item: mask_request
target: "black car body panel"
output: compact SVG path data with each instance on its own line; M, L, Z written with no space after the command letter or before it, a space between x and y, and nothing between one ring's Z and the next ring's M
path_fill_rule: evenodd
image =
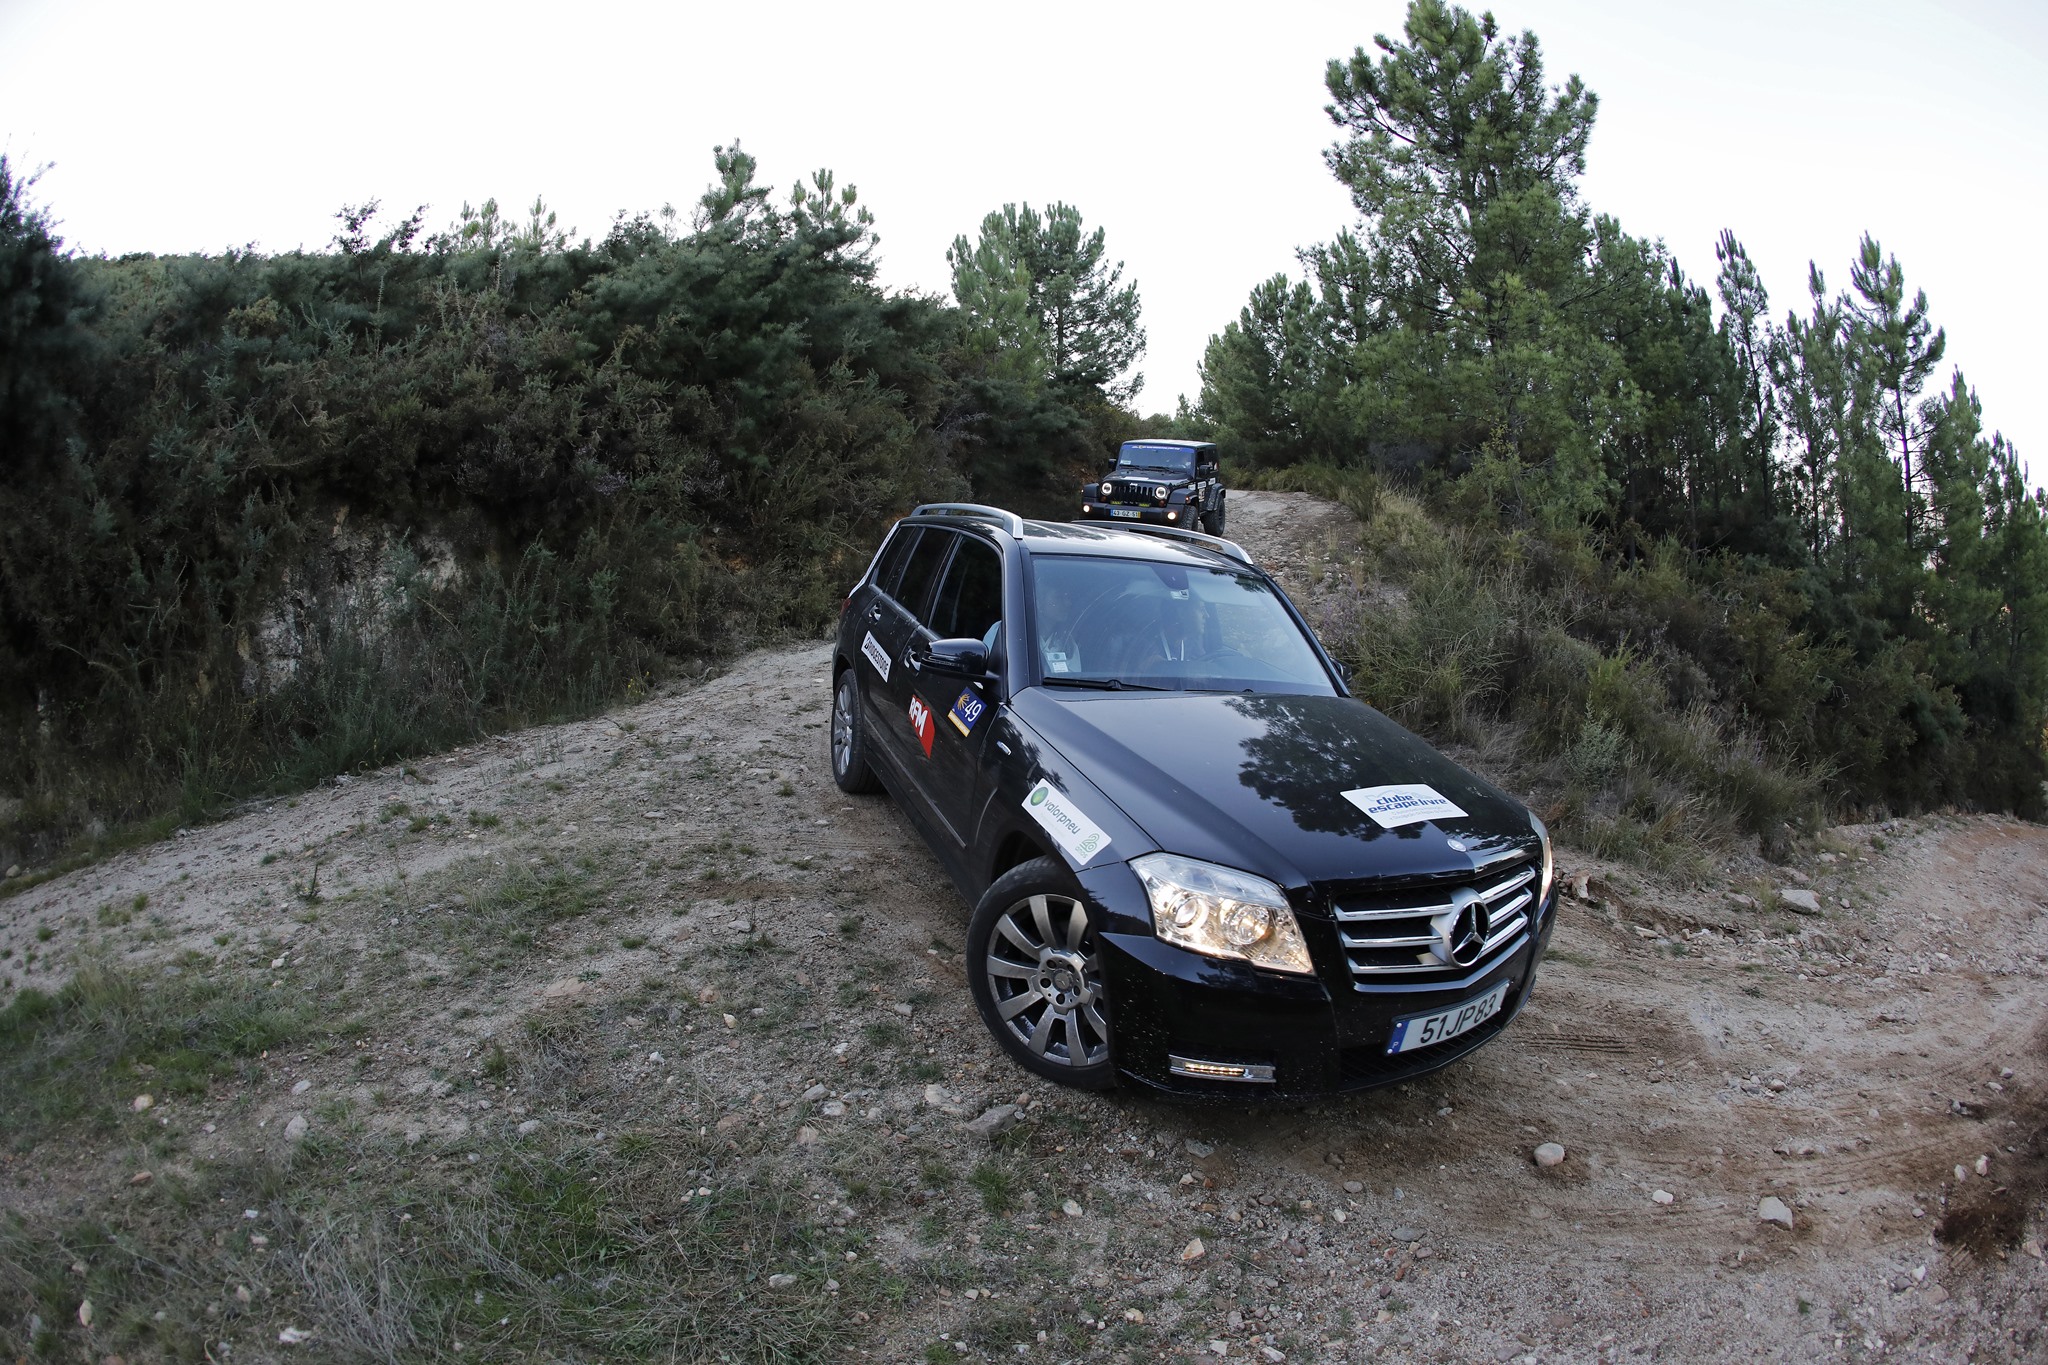
M832 674L858 676L877 772L971 905L1008 868L1048 853L1066 862L1099 935L1115 1066L1124 1078L1164 1092L1236 1099L1314 1095L1387 1084L1446 1064L1499 1033L1525 1002L1555 918L1547 835L1519 803L1356 698L1270 578L1196 537L1152 535L1103 526L1029 523L995 512L988 521L910 517L893 535L948 536L942 561L920 580L893 539L848 599ZM1053 677L1036 641L1051 627L1031 597L1033 557L1063 555L1137 561L1163 572L1224 569L1276 597L1312 647L1325 677L1258 692L1164 688ZM1131 860L1161 852L1261 877L1281 889L1314 968L1305 975L1182 948L1155 933L1151 903ZM944 602L955 556L999 556L1002 617L949 615ZM1466 1031L1419 1048L1390 1052L1400 1019L1492 1001L1501 986L1497 1012ZM990 671L974 679L947 672L931 645L965 623L987 633ZM1085 857L1050 835L1029 804L1041 785L1096 834ZM1379 789L1425 788L1439 803L1432 818L1366 813ZM1186 1073L1186 1058L1259 1068L1260 1085ZM977 658L981 650L952 648L939 655ZM987 582L994 559L974 562Z
M1059 752L1086 758L1104 796L1148 831L1157 846L1181 852L1202 848L1204 858L1241 868L1255 868L1284 886L1383 877L1411 878L1471 872L1477 858L1516 842L1482 832L1527 821L1518 804L1362 702L1339 696L1092 693L1068 696L1030 687L1015 697L1014 713ZM1342 794L1347 790L1408 783L1429 784L1470 813L1470 820L1381 829ZM1464 850L1450 850L1445 841L1460 834Z

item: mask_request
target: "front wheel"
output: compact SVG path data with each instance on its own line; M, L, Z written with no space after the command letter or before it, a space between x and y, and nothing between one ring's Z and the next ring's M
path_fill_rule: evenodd
M1021 865L1000 876L980 901L969 923L966 952L970 990L985 1024L1005 1050L1026 1069L1063 1084L1086 1089L1108 1089L1116 1083L1110 1056L1110 1027L1099 940L1064 863L1048 855Z
M1223 502L1219 499L1214 510L1203 518L1203 526L1208 534L1221 537L1224 533L1225 527L1225 511Z
M880 785L868 762L865 724L861 715L859 689L853 669L846 669L839 675L835 688L830 734L832 772L836 785L848 794L866 794L878 790Z

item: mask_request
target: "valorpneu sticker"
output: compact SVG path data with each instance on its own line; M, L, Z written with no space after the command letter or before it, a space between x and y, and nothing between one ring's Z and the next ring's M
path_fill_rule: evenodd
M1042 778L1027 795L1022 804L1027 813L1049 833L1061 849L1078 865L1084 865L1109 845L1111 839L1071 802Z

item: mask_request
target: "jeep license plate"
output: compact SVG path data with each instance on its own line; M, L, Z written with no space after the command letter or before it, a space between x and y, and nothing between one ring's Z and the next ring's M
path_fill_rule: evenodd
M1438 1011L1396 1019L1386 1052L1391 1055L1430 1046L1459 1036L1491 1018L1500 1011L1511 982L1503 980L1482 995Z
M1111 508L1110 515L1115 518L1136 519L1141 518L1141 512L1136 509Z

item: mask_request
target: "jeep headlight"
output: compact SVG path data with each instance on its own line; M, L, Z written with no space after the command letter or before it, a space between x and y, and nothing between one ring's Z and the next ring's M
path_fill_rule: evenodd
M1259 877L1194 859L1159 852L1132 859L1130 865L1146 888L1157 938L1207 956L1238 959L1276 971L1309 974L1314 970L1295 917L1280 886Z
M1100 495L1106 499L1111 497L1113 493L1113 485L1111 481L1105 480L1100 486Z
M1159 485L1154 488L1155 497L1162 502L1166 500L1168 496L1168 488L1164 485Z
M1531 813L1531 823L1541 842L1541 861L1540 886L1537 902L1538 913L1549 897L1554 883L1555 867L1552 841L1543 822Z

